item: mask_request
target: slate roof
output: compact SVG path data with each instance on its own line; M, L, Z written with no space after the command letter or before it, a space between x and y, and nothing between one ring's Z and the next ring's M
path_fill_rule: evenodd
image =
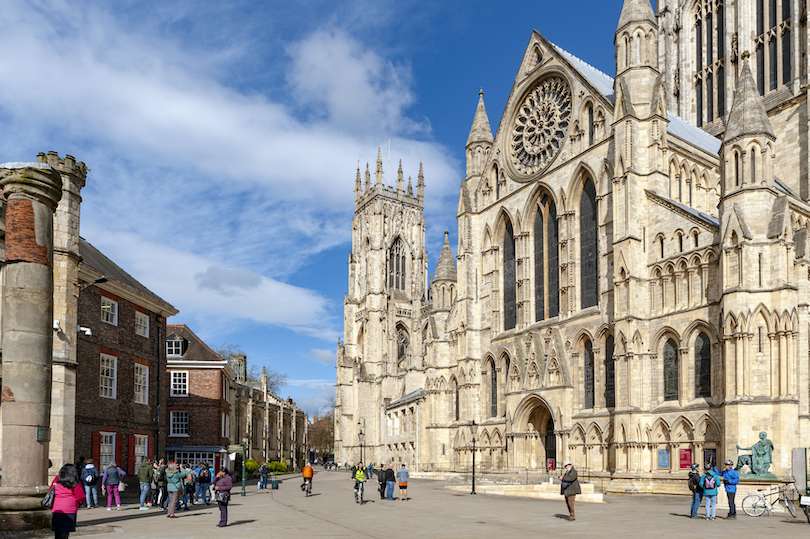
M188 347L183 355L182 359L198 361L223 361L224 359L215 352L196 335L189 327L184 324L167 324L167 339L173 335L185 339L188 343ZM171 357L168 359L180 359L175 357Z
M386 407L390 408L397 406L402 403L404 403L417 397L425 390L423 388L415 391L397 400L392 402Z
M82 259L80 263L110 279L114 280L150 299L167 307L167 310L176 310L167 302L158 296L146 287L107 257L85 239L81 237L79 239L79 253Z

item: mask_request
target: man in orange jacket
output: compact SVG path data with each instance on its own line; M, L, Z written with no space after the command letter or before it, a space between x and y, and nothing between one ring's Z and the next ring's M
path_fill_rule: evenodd
M304 479L304 484L302 484L302 491L305 487L306 481L308 478L310 482L310 490L313 482L314 471L308 461L302 470L302 474Z

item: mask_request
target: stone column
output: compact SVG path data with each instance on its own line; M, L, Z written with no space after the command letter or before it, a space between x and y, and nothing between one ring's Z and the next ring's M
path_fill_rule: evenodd
M21 511L41 509L39 503L47 488L48 455L50 432L51 375L53 341L53 215L62 194L62 178L51 166L43 163L9 163L0 166L0 186L8 200L6 214L6 253L5 284L3 296L2 345L3 385L2 392L3 412L1 460L3 465L3 476L0 491L0 509ZM12 519L3 520L2 527L10 525Z

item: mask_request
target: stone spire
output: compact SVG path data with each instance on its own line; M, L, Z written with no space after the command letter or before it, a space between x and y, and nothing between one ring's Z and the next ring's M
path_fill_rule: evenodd
M402 163L400 159L398 168L397 179L397 197L400 198L403 193L403 186L404 178L403 174Z
M378 146L378 153L376 165L376 179L375 184L383 184L383 164L381 154L381 150Z
M418 171L417 193L418 203L423 203L424 199L424 190L425 186L423 169L423 165L420 161L419 172Z
M457 281L457 271L452 252L449 240L449 233L446 229L444 242L433 278L432 282L445 281Z
M359 163L358 164L357 173L356 175L355 192L356 202L362 195L362 188L361 175Z
M650 22L653 26L657 26L656 18L649 0L625 0L624 3L617 28L617 31L621 30L626 26L632 23L646 21Z
M774 140L776 139L750 69L747 53L743 53L744 62L735 93L733 103L728 116L727 125L723 140L724 144L728 144L739 138L755 136L766 136Z
M493 139L492 132L485 107L483 97L483 90L479 90L479 99L471 129L466 145L468 147L476 142L481 143L493 143Z
M368 193L371 186L371 177L370 173L369 164L367 163L365 174L365 192Z
M412 180L410 176L409 177L407 189L407 196L410 198L414 197L413 196L413 191Z

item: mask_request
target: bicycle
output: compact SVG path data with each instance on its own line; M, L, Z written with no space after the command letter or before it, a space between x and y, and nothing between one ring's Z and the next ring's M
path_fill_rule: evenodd
M359 481L355 479L354 495L356 503L363 504L364 482Z
M778 492L773 492L763 493L763 489L757 489L757 494L751 494L745 497L742 503L742 509L747 515L757 517L762 515L766 509L770 512L774 512L774 505L781 501L793 517L797 515L795 507L785 491L781 486L777 486ZM768 501L767 497L777 495L777 497L773 504ZM810 522L810 515L808 519Z
M304 486L305 496L308 497L311 495L311 478L305 478L304 481Z
M805 515L810 524L810 496L800 496L799 504Z

